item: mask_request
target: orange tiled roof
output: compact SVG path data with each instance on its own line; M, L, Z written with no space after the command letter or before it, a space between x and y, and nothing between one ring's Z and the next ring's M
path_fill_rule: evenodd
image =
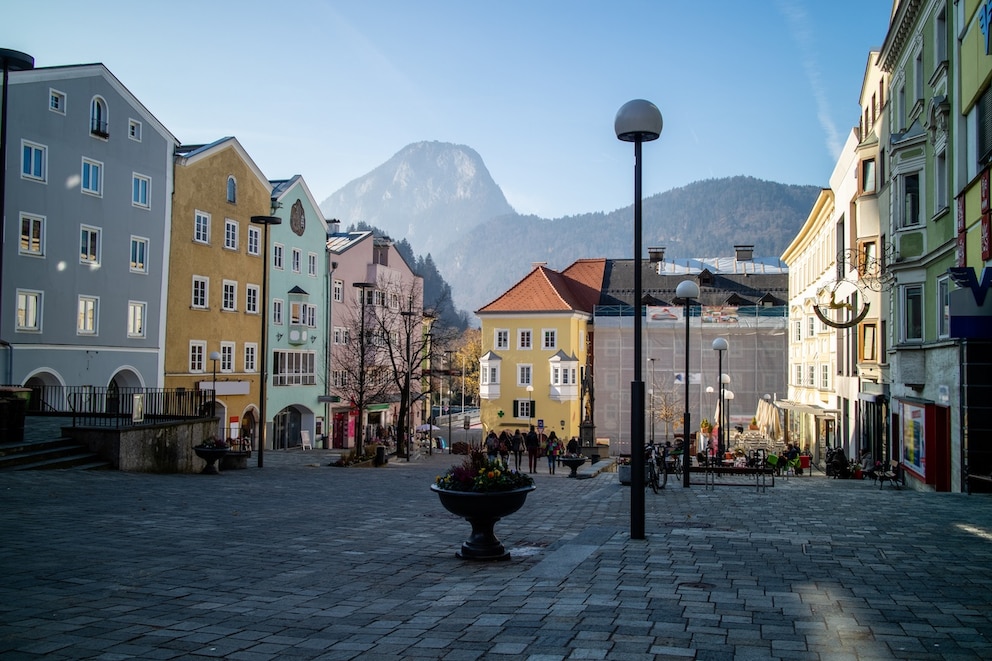
M544 266L537 266L525 277L495 300L477 310L477 314L500 312L554 312L581 311L591 313L594 305L598 302L605 266L605 259L588 259L575 262L561 273Z

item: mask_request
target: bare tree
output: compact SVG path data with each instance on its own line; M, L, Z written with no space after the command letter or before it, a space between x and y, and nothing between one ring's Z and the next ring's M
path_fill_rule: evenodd
M651 406L651 412L655 419L666 423L666 440L669 434L675 423L680 422L684 414L683 409L683 402L679 394L678 389L673 386L668 388L653 388L653 392Z

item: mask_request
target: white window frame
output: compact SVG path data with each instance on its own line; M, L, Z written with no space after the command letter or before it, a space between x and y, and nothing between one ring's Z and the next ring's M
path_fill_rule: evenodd
M233 175L229 175L226 184L225 198L228 203L233 204L237 204L237 180Z
M222 311L235 312L237 311L237 299L238 281L230 280L225 279L222 283Z
M800 387L804 385L804 370L802 364L796 364L794 367L794 385Z
M936 308L938 337L942 339L950 337L949 323L950 319L949 308L949 296L950 288L948 276L944 275L937 279L937 304Z
M95 96L91 99L90 110L90 135L106 141L109 137L109 109L105 100L99 96Z
M924 207L923 198L924 192L922 187L924 182L922 170L913 170L901 174L896 177L896 184L895 188L896 198L895 212L897 229L913 229L921 227L923 223L922 215ZM907 208L907 180L915 176L917 183L916 198L916 218L911 218Z
M49 88L49 110L57 114L66 115L66 103L67 99L66 94L53 88Z
M802 320L795 320L794 323L793 342L802 342Z
M226 217L225 222L224 245L223 247L228 250L238 250L239 245L239 225L238 221Z
M915 283L901 286L899 294L900 296L900 313L899 317L900 327L900 337L903 342L917 343L923 342L925 338L924 317L924 287L922 283ZM909 336L909 321L910 308L908 302L911 291L918 291L918 301L917 305L918 309L919 319L918 323L920 331L919 337Z
M21 139L21 178L36 182L47 183L47 167L48 163L47 154L47 146L41 144ZM29 151L30 157L26 156L25 151Z
M807 332L806 337L811 338L815 336L815 316L809 316L806 318L807 322Z
M517 399L517 419L524 419L529 420L533 418L533 413L531 406L533 400L529 399Z
M824 391L830 391L830 363L823 363L820 367L820 389Z
M146 328L146 318L147 306L146 302L140 301L128 301L128 308L127 331L127 337L132 338L144 338L146 335L145 326Z
M518 336L517 343L517 350L529 350L533 348L533 334L531 329L518 329L517 336Z
M99 327L99 297L90 295L79 295L77 299L77 323L76 334L80 335L93 336L98 335Z
M338 279L334 279L332 285L332 294L334 302L343 302L343 298L344 285L343 280Z
M333 330L333 343L337 345L346 345L350 343L350 331L345 327L339 327L335 326Z
M192 275L191 304L191 309L209 309L209 277L196 275Z
M132 206L146 210L150 209L151 183L151 178L136 172L132 174Z
M193 242L209 245L210 241L210 234L211 216L209 213L199 210L195 210L194 215L194 225Z
M556 329L542 329L542 350L553 350L557 349L557 333Z
M142 140L142 122L129 117L128 124L128 138L140 143Z
M98 197L102 197L103 189L104 163L86 157L82 157L81 164L81 170L80 189L82 193Z
M150 240L148 238L131 235L130 240L129 268L130 272L148 274L148 260ZM141 253L139 262L136 258L136 246Z
M272 300L272 318L271 323L274 325L283 325L283 316L284 300L277 298Z
M79 263L89 265L98 265L101 263L102 241L102 232L100 228L88 225L80 225L80 244ZM84 235L87 240L85 241L87 252L84 252ZM91 248L92 243L92 252L88 252ZM95 242L91 239L95 236Z
M499 350L509 350L509 329L503 328L494 329L494 349Z
M34 214L26 213L20 213L18 253L22 255L36 257L45 257L45 243L46 217ZM25 233L25 223L28 223L28 232Z
M15 332L29 332L36 333L42 331L42 319L44 292L39 290L16 289L17 310ZM33 306L28 304L33 301Z
M236 346L235 342L225 341L220 342L220 356L221 354L219 370L223 373L231 373L235 371L234 356Z
M533 368L532 364L517 364L517 385L522 386L533 385Z
M244 348L243 357L244 371L247 373L253 373L257 372L257 363L258 347L257 343L245 343Z
M279 243L273 244L272 264L273 268L284 270L284 246Z
M806 385L810 388L816 388L816 367L813 363L807 366L807 383Z
M297 273L301 273L302 265L302 251L298 248L292 248L291 253L291 266L292 272Z
M189 344L188 363L189 372L193 374L201 374L205 372L206 352L206 342L199 340L190 340Z
M248 314L259 314L260 286L256 284L246 284L246 295L245 312Z
M248 231L247 253L250 255L256 256L260 255L261 235L261 231L259 227L249 226Z
M315 277L317 276L317 254L309 251L308 256L308 275Z
M272 368L272 382L274 386L316 385L316 352L304 350L275 350L273 354L274 362Z

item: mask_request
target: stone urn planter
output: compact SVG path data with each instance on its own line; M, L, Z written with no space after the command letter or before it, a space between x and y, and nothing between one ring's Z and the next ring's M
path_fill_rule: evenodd
M585 463L586 459L584 456L571 457L567 456L560 459L561 463L570 469L569 478L577 478L577 469Z
M471 537L462 544L461 550L455 554L460 558L472 560L510 560L510 554L494 533L494 526L500 519L517 511L524 505L527 495L537 487L531 485L506 491L481 492L448 490L440 488L435 484L430 487L438 496L443 507L449 512L465 519L472 525Z
M208 463L200 474L220 474L215 462L226 456L230 449L226 447L214 447L194 446L193 449L196 455Z

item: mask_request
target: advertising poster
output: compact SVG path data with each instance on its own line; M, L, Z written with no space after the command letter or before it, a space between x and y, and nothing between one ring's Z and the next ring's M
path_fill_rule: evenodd
M902 412L901 416L903 428L903 461L906 466L921 475L925 475L925 444L924 431L925 411L923 407L903 402L902 407Z

